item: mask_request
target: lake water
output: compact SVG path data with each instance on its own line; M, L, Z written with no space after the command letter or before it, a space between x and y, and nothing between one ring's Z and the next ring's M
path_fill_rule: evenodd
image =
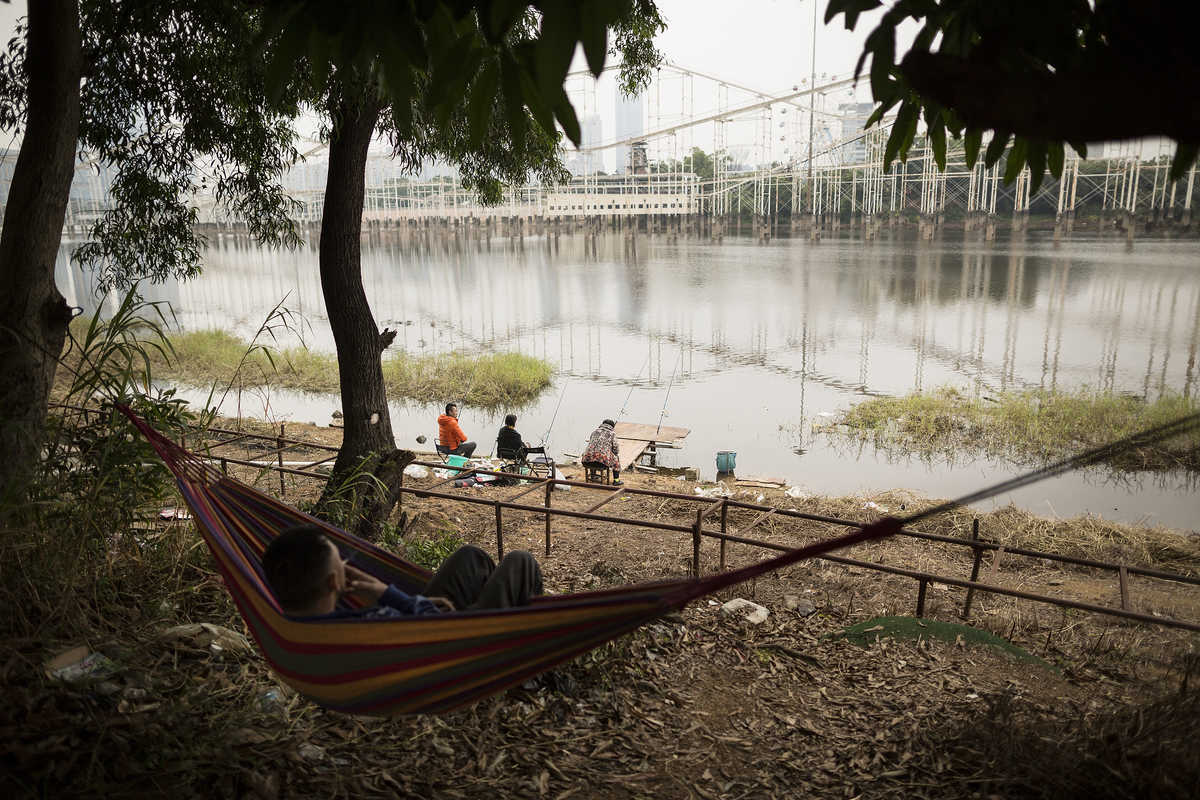
M812 492L842 494L904 488L944 498L1018 473L1012 465L973 459L952 465L889 457L812 431L814 424L870 395L895 395L949 384L974 393L1034 387L1068 389L1086 386L1153 398L1165 391L1197 393L1200 337L1200 243L1194 240L1144 240L1127 250L1123 240L1075 237L1056 247L1048 235L988 242L951 233L924 243L902 235L878 239L775 240L766 245L730 236L721 245L691 238L601 236L593 248L580 237L526 237L522 245L496 236L489 243L414 245L403 239L363 241L363 281L379 323L400 330L394 346L419 354L449 350L518 351L547 359L559 369L553 388L520 414L518 426L528 442L546 439L553 453L576 452L603 417L691 428L684 450L663 454L663 462L696 466L712 477L717 450L735 450L739 475L777 476ZM147 288L148 297L170 301L183 328L225 328L250 336L278 301L305 317L307 345L332 352L313 244L296 252L270 251L230 236L213 238L200 279ZM1044 514L1092 514L1196 529L1196 481L1178 475L1150 476L1114 485L1101 473L1066 476L999 498ZM338 398L273 391L230 397L223 410L327 424ZM434 438L437 408L396 404L392 413L398 444L413 447L418 433ZM502 415L465 407L461 424L485 454L491 449ZM65 244L58 278L72 302L85 305L86 279L68 264Z

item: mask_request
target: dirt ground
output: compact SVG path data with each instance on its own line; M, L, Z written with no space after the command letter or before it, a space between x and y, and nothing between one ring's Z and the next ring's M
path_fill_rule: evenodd
M162 642L163 614L140 612L107 639L89 643L127 665L110 696L86 686L53 686L20 677L48 643L21 643L3 672L8 700L0 711L0 740L10 743L2 781L18 795L96 793L113 797L157 795L252 797L667 798L1196 796L1200 766L1193 742L1200 730L1198 634L1002 597L976 595L969 624L1003 636L1046 662L1037 666L962 639L877 640L863 648L836 636L844 628L879 616L914 614L918 585L908 578L818 560L779 571L699 603L511 691L445 717L352 718L323 711L291 693L271 676L255 652L221 654ZM683 575L692 568L690 535L558 517L547 554L542 514L504 511L504 547L528 549L540 558L549 592L566 592ZM1008 586L1116 606L1120 588L1113 574L1006 555L993 574L990 556L983 561L983 579ZM446 531L495 552L494 508L405 495L406 537L433 537ZM967 578L972 566L971 549L899 537L847 553L854 558ZM753 489L739 499L860 520L909 510L931 501L897 492L866 498L792 498L776 490ZM1200 587L1135 578L1130 597L1138 611L1200 621ZM168 621L210 622L244 631L226 595L210 572ZM696 503L624 494L600 510L615 516L691 524ZM841 527L771 517L745 535L794 546L836 534ZM927 594L925 618L960 623L964 591L934 584ZM721 612L720 604L735 597L753 600L771 612L760 625ZM627 485L693 494L696 483L634 474ZM604 497L598 492L555 491L554 507L584 510ZM1014 517L1001 512L981 517L981 535L1001 542ZM970 529L966 511L931 523L922 530L962 536ZM315 480L291 477L284 485L288 502L313 498L321 487ZM289 424L287 434L337 444L338 430ZM725 555L731 568L765 556L762 549L730 544ZM236 475L278 493L278 476L238 467ZM1192 562L1197 543L1180 534L1172 569ZM705 539L700 568L707 573L720 567L718 543ZM446 490L495 500L521 491L508 488ZM1114 544L1131 562L1162 549ZM758 515L733 510L728 529L736 533ZM433 475L405 485L431 486Z

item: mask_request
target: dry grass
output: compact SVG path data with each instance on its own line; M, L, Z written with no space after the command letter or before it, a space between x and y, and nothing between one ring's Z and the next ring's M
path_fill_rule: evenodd
M723 594L753 598L773 612L762 626L746 626L701 599L675 622L652 625L575 660L539 681L451 715L384 720L348 717L319 710L280 685L257 654L221 654L162 639L167 626L202 621L245 630L198 539L186 524L176 523L114 538L86 582L64 598L34 562L58 564L61 581L79 570L50 535L0 538L1 602L19 611L0 622L7 650L0 662L0 726L7 744L0 758L0 785L15 796L226 797L370 796L579 798L812 797L954 798L978 794L1003 797L1189 797L1196 777L1195 737L1200 734L1195 691L1195 635L999 598L978 596L972 622L1054 664L1062 674L1015 662L990 648L927 639L870 642L865 650L833 636L849 625L881 615L912 614L914 581L820 561L799 565ZM544 568L552 592L682 575L690 561L691 537L559 517ZM439 500L405 498L405 511L418 520L407 537L432 543L448 529L488 550L496 547L492 511ZM964 575L970 550L900 539L856 550L853 557ZM48 655L84 642L123 667L106 685L48 683L39 668ZM856 520L879 513L863 503L909 510L929 500L903 494L798 501L768 490L769 503ZM1013 559L1002 562L999 579L1028 587L1049 577L1090 590L1105 583L1093 572ZM688 521L693 504L624 495L605 509L620 516ZM1022 514L983 515L984 536L1049 537L1067 547L1071 525L1047 533ZM538 514L505 513L505 544L541 552L542 522ZM834 527L769 520L754 535L784 544L828 536ZM1162 565L1163 549L1143 543L1133 528L1083 547L1112 547ZM930 589L926 616L957 621L963 592L936 586ZM965 511L931 523L930 531L965 534L971 517ZM596 501L594 493L556 492L554 505L579 509ZM693 484L633 475L629 484L690 492ZM313 496L319 484L288 478L287 500ZM761 557L761 550L730 546L730 566ZM786 610L788 593L812 600L814 614ZM705 542L702 567L716 569L716 544ZM1151 610L1159 600L1139 586L1138 600ZM737 511L729 520L735 530L755 515ZM1169 558L1195 566L1195 548ZM261 702L268 690L281 694L277 706ZM259 483L274 490L277 477L266 474Z

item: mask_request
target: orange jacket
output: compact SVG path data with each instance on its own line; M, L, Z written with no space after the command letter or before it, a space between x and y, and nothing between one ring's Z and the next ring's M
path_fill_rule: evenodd
M452 450L456 448L468 439L463 431L456 418L447 414L443 414L438 417L439 438L441 445Z

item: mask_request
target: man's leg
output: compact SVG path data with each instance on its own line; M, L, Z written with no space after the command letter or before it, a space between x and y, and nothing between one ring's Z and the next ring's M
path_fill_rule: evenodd
M612 481L614 485L619 485L622 483L620 479L620 469L615 467L612 471Z
M480 609L499 609L527 605L531 597L543 594L543 583L540 567L534 556L526 551L512 551L506 555L499 565L487 580L477 600L471 608Z
M476 602L490 577L494 574L496 567L494 560L483 549L466 544L445 560L423 591L424 596L438 596L450 598L457 609L466 609Z
M469 441L461 444L453 451L454 454L463 456L468 458L472 457L477 445L474 441Z

